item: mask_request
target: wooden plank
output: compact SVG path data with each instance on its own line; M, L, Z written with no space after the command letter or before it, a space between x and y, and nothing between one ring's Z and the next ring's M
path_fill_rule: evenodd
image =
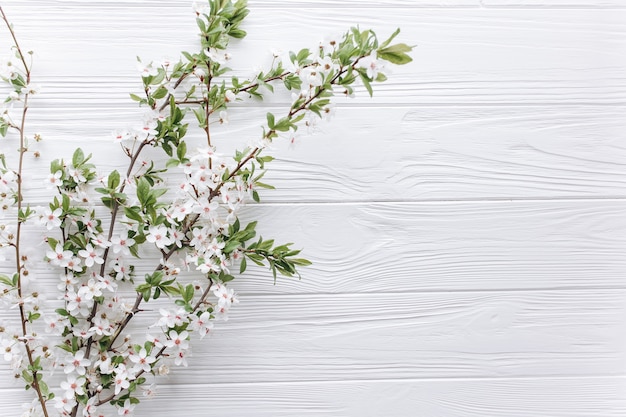
M266 153L278 158L268 166L265 182L275 186L277 190L261 190L262 201L271 203L294 202L422 201L445 200L624 197L626 193L626 145L626 119L621 108L601 106L533 107L407 107L377 108L345 107L342 102L331 122L321 122L310 137L303 128L292 144L289 137L278 139ZM28 199L33 204L43 204L50 199L50 190L43 185L48 172L49 160L68 157L77 146L94 155L94 161L103 175L115 169L125 173L128 160L111 138L112 130L135 127L143 119L136 107L78 109L64 107L40 108L35 104L30 113L29 131L41 133L45 141L32 146L42 154L39 161L27 158L26 171L29 180ZM244 108L230 111L230 125L214 127L212 139L220 152L227 156L259 136L267 111L281 115L282 108ZM201 131L190 129L188 136L189 150L204 145ZM169 178L168 185L175 188L182 177ZM68 114L74 114L72 121L67 119Z
M322 35L345 31L348 20L363 27L375 27L382 37L399 26L403 28L401 40L418 46L414 53L416 63L395 69L389 81L381 85L373 100L360 88L356 102L385 104L478 103L566 103L626 103L626 84L622 82L626 65L626 10L560 10L428 9L395 7L381 8L335 8L330 16L324 8L301 8L281 11L281 17L290 25L275 25L275 9L261 7L253 9L246 26L250 38L234 47L231 65L242 76L252 74L251 67L268 65L271 59L270 47L284 50L317 45ZM51 108L59 99L77 105L115 105L118 98L138 88L135 59L138 54L146 60L178 55L181 49L193 49L196 37L193 20L188 8L174 8L152 3L144 7L127 7L121 15L116 5L96 5L87 9L78 4L59 7L51 5L34 8L25 3L16 3L9 10L24 44L37 51L35 79L48 90ZM298 29L298 36L294 36L293 27Z
M216 323L213 338L194 341L188 368L174 368L170 383L182 384L191 381L217 383L282 383L304 381L326 381L449 378L485 378L555 376L571 377L625 375L621 365L626 359L621 331L624 318L626 290L511 291L434 293L388 292L382 284L377 294L324 294L290 295L285 297L241 295L241 302L231 310L229 322ZM153 333L149 328L161 316L154 306L137 314L128 332ZM4 380L0 388L9 388Z
M159 384L156 397L152 399L140 398L141 402L135 410L135 416L168 417L185 412L186 417L204 417L208 415L218 415L222 417L291 417L295 416L328 417L351 416L374 417L389 415L396 417L439 417L443 416L474 417L623 417L626 406L625 378L603 378L552 378L473 380L426 380L320 382L316 383L306 382L283 384L215 384L210 382L178 385ZM15 398L29 398L19 389L6 389L0 397L0 407L6 415L17 416L23 411Z
M271 274L265 269L251 268L235 285L244 294L335 294L417 291L437 291L596 288L625 288L626 250L626 200L578 201L552 201L478 202L403 204L376 204L264 205L247 207L241 222L259 220L258 233L266 239L275 238L278 243L295 242L295 247L303 249L303 256L313 261L313 266L302 269L302 280L280 279L278 285L272 286ZM33 277L40 277L45 289L54 292L58 277L47 265L32 266ZM144 253L141 259L134 261L139 278L154 269L160 255ZM32 252L42 254L42 230L31 228L25 237L32 247ZM0 272L9 273L11 264L0 265Z
M481 0L294 0L287 2L276 0L255 0L250 2L249 7L254 8L290 9L311 8L323 8L328 9L352 7L365 8L383 8L396 7L419 8L445 8L468 7L481 7ZM30 5L34 8L54 5L58 7L71 7L86 3L93 7L121 7L125 9L141 7L148 7L171 8L190 10L192 2L187 0L63 0L28 0ZM5 0L5 3L10 5L19 4L20 0ZM208 0L198 0L197 4L205 4Z
M536 8L540 9L553 8L584 8L591 9L595 8L610 9L621 9L626 8L626 4L621 0L481 0L481 5L485 7L496 7L519 8Z
M396 7L407 8L488 8L492 7L537 8L616 8L625 8L622 0L293 0L289 2L278 0L256 0L249 6L256 8L268 8L284 10L306 8L322 8L330 10L338 8L354 7L363 8L392 8ZM151 7L189 9L191 1L185 0L113 0L109 1L87 0L52 0L48 1L36 0L29 0L29 5L36 8L54 5L56 7L70 7L88 3L90 7L121 7L125 8L144 7ZM5 0L5 3L12 6L21 0ZM204 1L198 1L199 5Z

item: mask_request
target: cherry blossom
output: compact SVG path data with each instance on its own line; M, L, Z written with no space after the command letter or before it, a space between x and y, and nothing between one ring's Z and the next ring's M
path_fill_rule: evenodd
M78 255L85 259L84 260L85 266L90 267L96 264L101 264L105 261L102 257L104 251L100 248L94 248L91 244L87 244L84 250L79 250Z
M120 393L123 389L127 389L130 385L129 376L125 368L119 367L115 370L114 385L114 389L116 395Z
M61 226L61 219L60 217L63 213L63 209L59 208L52 210L50 208L46 208L43 215L41 219L46 229L51 230L56 227Z
M187 340L190 334L186 331L182 331L180 334L174 330L170 330L168 335L169 339L164 342L164 346L172 348L177 348L178 351L185 350L189 348L189 341Z
M201 339L205 337L210 331L213 327L213 322L212 324L210 313L204 312L198 316L198 315L191 315L190 328L195 331L200 335Z
M359 63L359 67L365 69L368 77L375 80L379 73L385 73L385 67L384 63L376 58L375 54L372 54L361 59Z
M136 406L129 401L131 400L126 400L122 408L121 406L118 410L118 414L121 416L131 416L133 411L135 407Z
M156 326L171 328L182 325L185 321L187 315L184 309L180 309L180 308L175 311L171 311L166 309L161 308L159 311L162 317L157 321Z
M111 335L112 331L111 325L109 321L105 318L101 317L95 317L92 322L93 326L89 330L95 332L96 335L101 336L107 336Z
M114 254L120 253L125 256L130 255L130 250L129 248L135 244L135 240L128 237L128 231L123 232L118 235L114 235L111 239L111 248Z
M21 352L19 343L16 339L11 339L3 338L0 342L3 355L5 361L10 362L15 358L13 357L20 355Z
M61 389L65 390L65 398L74 398L75 395L85 395L84 387L86 380L84 376L77 377L72 374L66 376L67 377L66 381L62 381L60 384Z
M148 354L145 348L141 348L139 352L129 355L130 360L135 364L133 372L137 373L137 372L141 371L146 372L150 372L151 368L151 364L152 364L156 361L155 357Z
M85 353L83 350L78 350L74 355L70 354L66 356L65 361L64 369L64 373L69 374L75 372L79 375L85 375L87 367L91 364L91 360L84 357Z
M189 352L184 350L177 350L179 351L175 352L174 359L175 365L187 367L188 365L187 359L186 359L189 354Z
M148 232L149 233L146 237L147 241L156 245L156 247L161 249L173 243L171 239L167 235L167 231L168 231L167 227L163 226L150 226Z
M52 252L52 250L46 252L46 257L50 260L52 264L57 265L61 267L67 267L69 260L73 258L73 253L68 250L64 250L63 246L60 243L55 246L55 248Z

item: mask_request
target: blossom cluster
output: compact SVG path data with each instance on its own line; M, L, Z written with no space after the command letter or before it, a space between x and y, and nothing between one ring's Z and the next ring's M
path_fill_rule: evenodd
M137 127L116 129L111 138L128 160L126 172L99 173L90 156L79 148L67 159L54 159L44 183L55 195L46 207L31 207L24 197L22 175L25 154L29 153L26 119L29 99L39 91L31 79L30 54L23 52L1 7L0 13L14 41L14 58L0 63L0 77L8 90L0 115L0 137L17 141L17 156L0 154L0 261L13 267L0 270L0 303L19 318L18 324L0 324L0 343L3 358L36 397L27 407L24 416L94 416L131 415L141 398L155 395L157 377L170 373L170 367L189 365L193 336L201 339L213 332L214 322L228 320L229 311L239 300L229 283L246 271L248 262L269 268L275 280L277 275L298 276L298 268L311 264L289 245L257 236L255 221L242 225L239 212L249 201L260 201L260 190L274 188L262 182L267 164L273 160L267 149L275 138L294 138L300 127L312 132L319 121L333 115L335 95L353 96L358 84L372 94L371 83L386 81L387 63L406 64L411 46L390 43L399 30L381 43L373 31L354 28L338 37L324 39L318 46L284 54L275 53L271 66L246 79L228 75L229 39L247 36L241 25L248 13L245 0L210 0L192 7L201 36L198 52L181 52L182 58L137 63L144 94L130 96L147 110ZM212 141L211 131L229 122L229 107L234 103L258 99L280 87L291 93L291 102L283 115L268 113L261 134L231 156L220 153ZM56 271L58 296L43 295L31 266L35 262L45 262ZM21 237L25 227L41 231L45 250L37 256L25 247ZM142 256L156 260L151 269L141 269L135 261ZM147 148L160 150L162 158L144 160ZM191 128L203 139L199 143L186 137ZM62 375L60 382L50 387L50 374ZM137 316L152 323L148 327L135 325ZM148 310L159 313L150 318Z

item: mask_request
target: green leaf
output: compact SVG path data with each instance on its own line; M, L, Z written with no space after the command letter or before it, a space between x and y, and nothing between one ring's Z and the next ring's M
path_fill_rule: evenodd
M383 49L387 47L391 42L400 32L400 28L397 28L391 36L385 41L381 44L379 49Z
M161 86L152 94L152 97L155 99L159 99L163 98L167 95L168 91L165 87Z
M109 174L108 179L108 188L113 189L115 189L119 186L120 182L120 175L118 171L114 170Z
M32 374L30 373L25 369L22 372L22 377L27 384L31 385L34 381Z
M410 52L413 48L405 44L401 43L402 44L397 44L384 48L379 48L377 51L377 57L380 59L385 60L397 65L403 65L408 63L412 61L412 58L405 53Z
M145 99L135 94L132 94L131 92L130 96L133 101L136 101L141 103L146 101L145 100Z
M138 222L143 222L143 219L140 213L140 208L135 206L131 207L124 207L124 213L129 219L134 220Z
M241 246L241 242L235 240L232 240L228 241L224 248L223 247L222 252L228 254L232 252Z
M386 75L382 73L378 73L376 78L375 79L376 82L383 82L387 80L387 79Z
M275 118L273 114L268 112L266 116L267 118L268 127L271 129L274 129L275 123Z
M312 265L312 262L306 259L300 258L294 258L289 260L292 263L296 265L303 266L308 266Z
M77 148L74 153L72 159L72 165L76 168L80 167L81 164L85 162L85 157L83 152L81 148Z
M246 31L239 29L232 29L229 31L229 35L234 38L238 39L242 39L243 38L247 35Z
M360 77L363 84L371 97L373 96L373 90L371 86L370 80L368 78L364 73L360 72Z
M137 183L137 196L139 200L143 207L145 207L149 199L151 186L150 183L146 177L141 177Z
M244 256L241 260L240 266L239 273L242 274L244 273L247 267L247 262L245 257Z
M1 283L12 288L13 284L10 278L6 275L0 274L0 283Z
M186 143L183 141L181 141L177 148L177 155L178 159L182 162L186 155L187 149Z
M185 288L184 292L181 293L181 295L185 301L189 303L193 299L194 293L194 287L192 284L188 284Z
M271 185L260 182L256 181L258 182L255 182L255 186L256 186L260 188L271 189L275 189L275 187Z

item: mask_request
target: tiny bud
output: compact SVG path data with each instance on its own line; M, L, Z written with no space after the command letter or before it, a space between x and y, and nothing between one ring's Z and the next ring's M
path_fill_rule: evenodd
M39 151L35 151L33 154L34 157L36 158L40 158L41 155Z
M41 135L39 133L35 133L37 134L34 134L34 139L36 142L40 142L42 139Z

